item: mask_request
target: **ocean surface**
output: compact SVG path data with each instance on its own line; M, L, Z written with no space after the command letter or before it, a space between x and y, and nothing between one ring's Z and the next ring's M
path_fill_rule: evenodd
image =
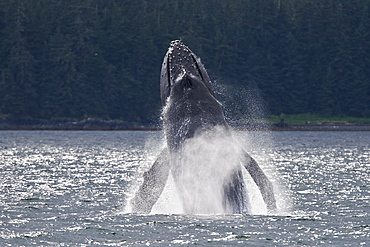
M250 192L251 214L236 215L214 214L188 215L181 212L181 205L170 178L163 194L149 215L131 214L128 202L142 180L142 173L148 169L163 146L163 134L159 131L0 131L0 246L180 246L184 245L215 246L366 246L370 246L370 132L316 132L312 131L278 132L259 131L245 132L235 132L235 138L258 162L275 186L279 212L268 215L260 196L253 188L253 182L246 182Z

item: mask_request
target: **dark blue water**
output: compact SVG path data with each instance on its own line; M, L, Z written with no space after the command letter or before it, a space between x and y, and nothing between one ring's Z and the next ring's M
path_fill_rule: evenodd
M252 215L188 215L176 213L178 204L176 195L171 195L171 188L162 196L152 215L137 215L129 213L126 204L141 179L141 172L148 168L162 145L162 136L161 132L96 131L0 131L0 246L48 246L52 245L69 246L162 246L193 245L224 246L299 245L316 246L320 245L349 246L369 245L370 229L370 132L237 132L237 138L246 150L253 155L276 185L279 211L276 215L266 215L256 195L252 195Z

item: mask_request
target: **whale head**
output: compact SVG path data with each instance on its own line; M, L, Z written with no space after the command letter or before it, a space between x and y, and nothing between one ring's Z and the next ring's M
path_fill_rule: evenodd
M209 94L213 96L213 92L211 82L207 72L200 60L181 40L175 40L170 43L170 46L164 58L162 65L160 82L162 106L165 106L168 97L181 97L185 95L205 95Z
M210 79L206 70L198 57L186 46L179 39L171 42L170 46L164 58L162 66L160 82L161 94L163 109L162 115L164 123L164 127L169 147L174 150L178 150L186 140L205 130L211 129L216 126L227 126L224 116L221 104L214 96Z

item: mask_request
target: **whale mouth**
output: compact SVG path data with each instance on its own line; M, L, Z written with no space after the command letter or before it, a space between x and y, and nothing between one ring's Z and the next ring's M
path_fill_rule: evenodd
M167 58L167 65L168 81L171 87L173 82L179 81L179 78L184 78L183 76L188 75L191 77L199 77L202 82L204 79L202 72L198 63L198 59L192 51L180 40L176 40L171 42ZM185 83L185 87L189 85L188 83ZM188 81L189 81L189 78L185 78Z
M196 71L197 71L197 75L199 75L202 80L204 80L202 72L200 68L199 63L200 61L192 51L180 40L176 40L171 42L170 47L171 47L179 52L178 53L177 55L183 56L182 60L180 60L180 62L184 61L188 62L180 65L184 68L189 68L189 65L191 65L192 69Z
M180 40L175 40L171 42L167 52L163 61L161 73L161 92L162 104L164 105L166 101L174 87L179 88L180 87L186 91L190 90L195 90L198 88L205 88L209 93L213 95L212 85L206 70L198 57Z

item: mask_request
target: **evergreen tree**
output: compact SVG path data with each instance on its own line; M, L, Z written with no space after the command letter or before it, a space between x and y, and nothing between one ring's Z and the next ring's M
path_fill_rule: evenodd
M159 91L159 75L161 62L170 41L174 39L182 39L202 60L212 77L228 82L237 88L245 86L260 89L271 113L278 115L283 112L287 114L312 113L331 115L370 116L370 61L370 19L370 0L334 0L326 1L312 0L255 0L210 1L152 0L123 1L85 0L76 2L71 0L60 1L50 0L29 1L25 0L2 0L0 6L0 115L16 118L82 118L93 117L141 122L147 122L158 117L160 108ZM234 114L242 114L242 110L233 109Z
M5 30L6 36L5 36L3 49L7 49L8 53L4 54L6 58L2 73L4 88L3 87L2 107L4 111L10 114L14 117L27 117L32 116L35 111L37 111L37 106L35 103L35 89L34 72L35 60L29 48L28 40L27 25L28 19L25 1L20 0L9 3L5 21L6 25Z

